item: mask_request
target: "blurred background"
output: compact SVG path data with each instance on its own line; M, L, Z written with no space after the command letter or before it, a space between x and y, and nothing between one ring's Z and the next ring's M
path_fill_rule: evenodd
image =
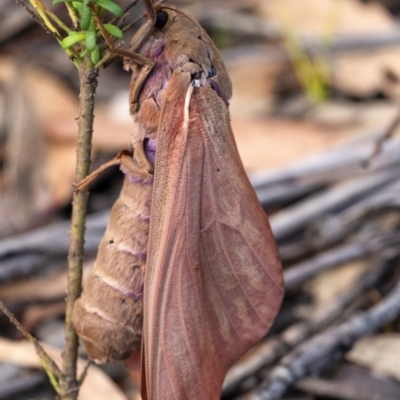
M265 391L274 383L278 366L289 370L288 391L270 398L297 399L400 399L400 306L377 321L373 309L396 296L400 305L397 282L400 272L400 142L395 133L400 122L400 2L395 0L370 1L352 0L182 0L169 2L197 18L220 49L232 81L234 94L230 104L232 125L244 166L271 221L285 269L287 296L271 334L228 374L223 399L243 398L262 384ZM0 297L30 331L56 354L63 345L63 319L69 222L75 161L78 107L78 78L76 69L56 42L13 0L2 0L0 7ZM132 126L128 108L129 73L122 70L122 61L100 71L95 117L92 170L114 156L121 149L128 148ZM0 312L0 399L51 399L55 396L30 347ZM119 193L123 177L117 167L107 170L91 186L86 244L86 269L91 265L111 207ZM121 363L100 368L92 366L80 399L128 399L137 395ZM339 331L350 324L355 314L368 316L364 330ZM334 338L331 348L312 341L329 334ZM140 17L144 11L140 3L132 9L132 19ZM304 371L299 375L290 368L297 361ZM53 8L63 16L63 4ZM127 0L118 1L123 7L131 3ZM301 358L301 351L311 357Z

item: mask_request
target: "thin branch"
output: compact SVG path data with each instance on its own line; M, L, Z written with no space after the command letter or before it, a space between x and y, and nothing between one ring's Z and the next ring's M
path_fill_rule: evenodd
M7 308L4 303L0 299L0 308L7 316L10 320L21 333L26 337L29 342L33 344L44 368L49 377L52 384L58 394L60 389L59 384L60 380L63 378L63 374L53 360L44 349L36 339L25 329L15 317Z
M29 1L36 10L45 25L48 29L50 34L54 36L59 41L61 37L59 33L52 23L51 23L47 17L46 12L45 13L46 8L41 1L42 0L29 0Z
M68 273L67 296L65 327L65 344L63 356L63 369L66 379L63 383L63 400L76 400L79 383L77 379L77 360L78 338L72 320L72 316L74 304L81 292L82 278L82 265L84 250L84 238L88 193L87 188L74 193L70 237L70 245L68 259ZM97 80L98 70L94 70L89 54L85 56L83 64L79 71L80 79L80 87L79 124L76 168L74 181L79 182L89 174L90 164L91 147L94 113L93 115L95 93L97 85Z
M49 34L53 34L52 33L47 27L39 16L31 9L25 4L23 0L15 0L17 3L21 5L36 22Z
M138 18L132 21L124 27L122 29L123 32L126 32L128 30L139 21L144 17L138 17Z
M122 16L119 20L117 26L120 27L126 18L130 13L130 11L139 1L140 0L135 0L127 6L124 10L124 12ZM115 17L109 22L112 23L112 24L116 22L118 18L116 17Z
M44 7L43 9L44 13L48 15L57 25L67 33L71 32L71 29L70 29L52 12L46 8ZM58 36L57 35L57 39L62 39L61 35L57 32L56 32Z
M395 133L400 124L400 109L393 120L387 128L383 133L377 140L374 148L372 153L364 163L366 167L370 165L369 164L382 150L384 143L392 137Z

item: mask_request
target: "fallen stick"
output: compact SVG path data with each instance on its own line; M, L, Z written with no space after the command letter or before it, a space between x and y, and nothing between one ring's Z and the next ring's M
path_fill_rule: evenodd
M367 241L361 240L358 242L347 244L318 254L314 257L299 263L289 268L284 271L285 288L287 293L292 291L302 284L321 272L329 270L349 262L375 254L385 248L398 247L400 244L400 235L397 230L393 232L385 232Z
M67 254L69 243L69 222L58 222L23 234L17 235L11 237L0 241L0 259L4 258L8 256L25 252L42 252L48 254ZM85 248L87 252L96 252L100 240L103 235L109 216L109 210L88 216L86 226L86 239Z
M342 240L352 232L356 231L368 218L395 210L400 209L400 181L396 181L392 184L383 188L377 193L360 201L343 211L332 216L328 216L310 226L306 235L313 243L313 249L316 250L332 245Z
M275 238L279 241L302 230L307 225L319 218L323 215L348 206L354 203L362 197L372 193L395 180L399 175L399 168L392 168L366 177L351 179L341 182L320 194L313 195L271 216L270 221Z
M267 170L252 174L250 178L259 199L265 208L288 202L324 187L329 184L351 177L351 178L366 176L374 172L400 165L398 154L400 147L400 141L392 141L390 146L386 145L380 154L370 163L368 169L363 166L371 153L375 142L382 132L360 142L352 143L313 156L282 169L275 171Z

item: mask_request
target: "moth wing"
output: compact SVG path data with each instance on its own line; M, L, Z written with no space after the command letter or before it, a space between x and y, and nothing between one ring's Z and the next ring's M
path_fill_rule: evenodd
M157 144L156 164L144 298L143 355L143 396L149 399L219 399L224 376L230 365L267 332L278 311L283 295L283 284L278 254L268 221L247 178L238 154L231 129L227 107L214 90L207 85L194 90L189 103L190 74L175 71L171 78L166 103L162 112Z

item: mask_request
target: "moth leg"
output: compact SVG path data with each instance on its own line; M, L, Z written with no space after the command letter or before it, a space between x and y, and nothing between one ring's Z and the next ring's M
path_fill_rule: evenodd
M133 157L137 163L139 167L145 171L146 171L151 174L153 174L154 170L153 166L148 160L145 153L143 141L138 141L140 142L136 142L133 146Z
M108 168L115 165L119 165L121 164L121 160L123 156L128 157L132 157L132 152L131 152L127 150L121 150L114 158L103 164L98 168L83 179L79 182L77 183L73 183L73 186L75 190L81 190L85 188L93 181L102 173Z
M134 178L138 178L142 181L149 181L152 179L153 175L149 170L140 166L135 162L137 160L127 155L123 155L121 158L121 169L123 172L128 174Z

